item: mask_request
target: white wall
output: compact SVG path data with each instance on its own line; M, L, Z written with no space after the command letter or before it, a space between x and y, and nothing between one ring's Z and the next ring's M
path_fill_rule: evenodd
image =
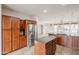
M1 53L1 3L0 5L0 55Z

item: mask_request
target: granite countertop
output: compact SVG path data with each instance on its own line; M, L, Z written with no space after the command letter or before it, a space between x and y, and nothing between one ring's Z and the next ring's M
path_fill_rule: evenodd
M46 36L42 37L35 41L38 41L42 43L46 43L50 41L55 39L57 37L53 36Z

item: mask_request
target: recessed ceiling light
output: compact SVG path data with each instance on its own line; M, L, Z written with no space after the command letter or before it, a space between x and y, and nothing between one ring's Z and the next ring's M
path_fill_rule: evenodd
M44 8L43 13L47 13L47 10L45 9Z

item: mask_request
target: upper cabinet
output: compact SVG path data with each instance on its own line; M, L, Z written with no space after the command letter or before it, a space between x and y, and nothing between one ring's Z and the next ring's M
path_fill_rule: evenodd
M20 29L25 29L26 24L26 20L20 20Z
M36 21L30 20L26 20L26 24L36 24Z
M3 26L2 24L3 28L4 29L11 29L11 17L9 16L2 16L2 18L3 24L2 22Z

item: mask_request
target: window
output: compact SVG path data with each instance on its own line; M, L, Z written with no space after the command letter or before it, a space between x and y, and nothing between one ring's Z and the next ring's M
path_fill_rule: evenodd
M53 25L48 24L44 24L43 27L41 24L41 34L43 32L45 34L51 33L54 34L65 34L74 36L79 35L79 24L53 24L55 25L51 24Z

